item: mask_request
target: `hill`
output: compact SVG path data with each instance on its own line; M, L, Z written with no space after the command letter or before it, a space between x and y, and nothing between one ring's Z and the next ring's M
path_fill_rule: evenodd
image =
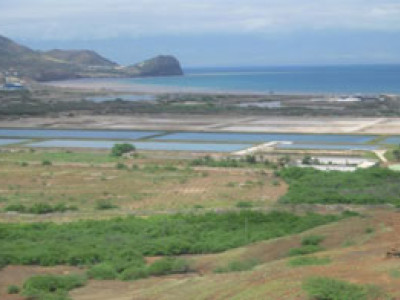
M111 61L103 57L97 53L93 51L89 50L67 50L55 49L45 52L44 51L44 55L51 57L57 60L62 62L88 66L95 66L112 67L117 66L117 63Z
M45 52L36 51L15 42L5 37L0 36L0 73L5 73L9 71L18 72L19 76L37 81L45 81L69 79L79 78L124 77L158 76L181 75L183 74L179 61L174 56L159 56L137 64L125 67L113 62L93 51L89 50L62 50L58 49Z

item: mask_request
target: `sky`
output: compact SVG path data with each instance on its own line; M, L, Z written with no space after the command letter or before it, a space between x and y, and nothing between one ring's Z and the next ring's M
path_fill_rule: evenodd
M400 0L175 0L0 0L0 34L8 37L35 49L45 50L54 48L77 49L91 49L121 64L131 64L159 54L173 54L187 67L196 66L241 66L349 64L400 63Z

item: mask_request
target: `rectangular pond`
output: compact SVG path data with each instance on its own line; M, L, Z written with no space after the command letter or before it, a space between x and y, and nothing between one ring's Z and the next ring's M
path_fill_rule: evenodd
M229 152L243 150L250 146L246 144L223 144L201 143L184 143L162 142L137 142L133 143L138 150L151 150L174 151L182 151L205 152ZM120 141L90 141L68 140L51 140L47 141L39 142L28 144L26 146L33 147L68 148L84 148L107 149L112 148L114 144L123 143Z
M139 139L148 137L162 133L155 131L140 131L118 130L83 130L73 129L69 130L65 129L8 129L0 128L0 137L13 137L46 138L78 138L101 139Z
M379 146L373 145L344 145L322 144L280 144L276 146L279 149L294 149L305 150L309 149L314 150L354 150L369 151L379 149Z
M359 144L366 143L374 139L376 137L371 135L349 135L327 134L323 135L303 134L284 134L250 133L207 133L185 132L178 133L171 133L154 139L160 140L195 141L207 141L230 142L228 141L237 142L253 142L285 141L311 143L340 143Z
M20 143L28 140L20 139L0 139L0 146L15 144Z
M392 136L394 137L390 137L382 141L381 143L385 144L400 145L400 136Z
M96 102L115 101L121 100L126 101L153 101L157 99L158 98L154 95L150 95L146 94L142 95L132 95L129 94L125 95L119 95L103 96L99 96L89 97L85 99L91 101Z

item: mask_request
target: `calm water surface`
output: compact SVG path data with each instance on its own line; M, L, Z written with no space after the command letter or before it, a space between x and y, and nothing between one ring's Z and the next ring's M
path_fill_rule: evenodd
M248 148L250 145L242 144L219 144L203 143L199 144L193 143L186 143L148 142L136 142L132 143L137 149L142 150L154 150L173 151L177 151L222 152L229 152L236 151ZM39 142L30 144L27 146L34 147L49 147L72 148L87 148L108 149L112 148L114 144L122 142L120 141L88 141L66 140L50 140L48 141Z

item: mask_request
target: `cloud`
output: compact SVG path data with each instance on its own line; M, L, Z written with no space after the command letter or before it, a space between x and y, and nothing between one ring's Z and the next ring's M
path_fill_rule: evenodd
M266 34L297 31L318 30L365 30L400 31L400 4L397 0L245 0L107 0L15 0L0 2L0 34L21 38L56 39L64 40L77 39L102 39L106 38L168 35L207 34L244 34L249 33Z

